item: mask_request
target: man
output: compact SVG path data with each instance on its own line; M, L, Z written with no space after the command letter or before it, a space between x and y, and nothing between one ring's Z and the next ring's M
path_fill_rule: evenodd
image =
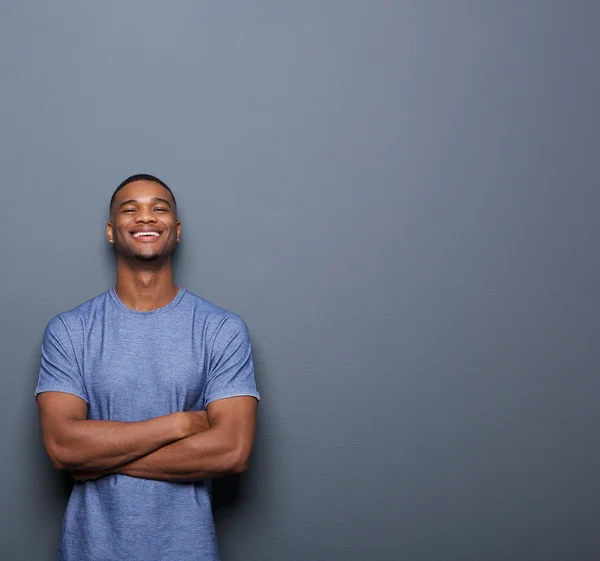
M115 287L70 311L58 315L49 322L43 337L39 380L36 392L45 447L54 467L71 471L76 480L64 517L59 561L210 561L219 559L210 503L210 478L245 470L254 438L258 394L255 383L250 340L243 320L174 284L171 257L182 234L174 196L168 186L156 177L142 174L125 179L112 196L106 236L117 252L117 278Z

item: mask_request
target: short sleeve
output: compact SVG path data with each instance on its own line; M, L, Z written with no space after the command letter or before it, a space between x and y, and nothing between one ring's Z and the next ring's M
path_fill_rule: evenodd
M255 380L251 343L247 327L242 319L234 314L229 314L220 324L215 335L212 346L204 400L205 408L210 402L220 399L238 396L251 396L260 399Z
M76 360L71 339L62 319L58 315L49 322L44 333L41 348L41 360L38 383L35 392L35 396L42 392L55 391L69 393L77 396L89 403L87 393L85 389L81 372Z

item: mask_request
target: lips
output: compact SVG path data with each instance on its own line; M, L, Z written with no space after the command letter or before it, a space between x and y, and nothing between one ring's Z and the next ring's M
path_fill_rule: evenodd
M129 233L135 239L143 241L153 241L159 238L162 234L162 232L157 230L138 230Z

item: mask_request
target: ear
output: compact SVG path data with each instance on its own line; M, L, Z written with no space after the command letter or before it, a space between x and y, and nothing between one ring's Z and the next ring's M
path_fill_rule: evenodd
M106 227L106 235L107 239L110 244L114 244L114 228L112 222L109 222Z
M181 235L181 224L179 220L178 219L176 227L177 237L177 241L179 242Z

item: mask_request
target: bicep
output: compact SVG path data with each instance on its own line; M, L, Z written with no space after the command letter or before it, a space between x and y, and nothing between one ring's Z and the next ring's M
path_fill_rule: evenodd
M87 420L88 406L86 402L78 396L68 393L53 391L40 393L37 397L37 402L44 442L49 452L53 445L59 442L67 429L70 422L76 420Z
M251 396L237 396L214 400L207 405L207 411L209 423L212 429L217 428L227 436L235 447L240 449L242 455L249 455L254 440L257 410L257 406L258 402L256 398Z

